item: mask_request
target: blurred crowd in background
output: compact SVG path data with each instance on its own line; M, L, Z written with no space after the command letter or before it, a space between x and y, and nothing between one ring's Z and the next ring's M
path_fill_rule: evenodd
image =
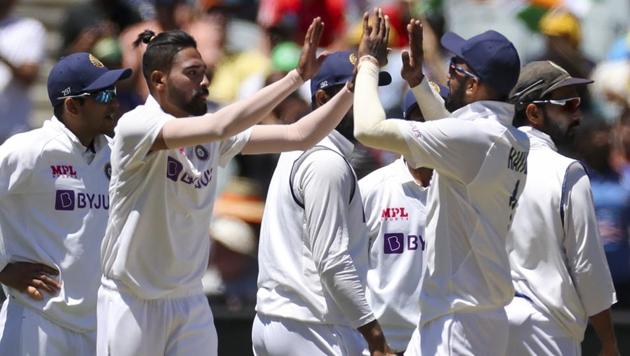
M326 25L321 42L322 50L336 51L355 48L360 41L362 12L377 6L383 7L391 22L389 63L386 68L394 79L390 85L379 89L381 99L389 117L402 117L400 105L407 88L399 74L402 63L400 53L408 44L406 25L411 17L422 19L424 28L425 72L430 79L446 85L450 54L441 48L438 40L447 29L467 38L488 29L495 29L508 37L518 49L523 64L533 60L549 59L564 67L574 76L595 79L581 94L583 118L574 142L560 148L563 153L581 160L587 168L591 181L601 236L618 294L618 307L630 307L630 0L254 0L77 0L67 7L62 21L58 25L61 46L52 51L46 46L48 33L37 19L17 16L14 11L19 0L0 0L0 143L13 134L29 129L33 95L31 88L36 81L44 58L56 59L72 52L89 51L110 68L128 67L134 70L133 76L119 85L118 92L121 114L144 102L148 93L141 69L142 48L133 48L132 43L144 29L159 31L181 29L194 36L208 69L207 75L211 81L208 108L212 111L245 96L280 78L297 65L304 34L313 17L320 16ZM257 268L256 249L266 190L278 157L274 155L238 156L221 174L220 195L209 234L214 242L204 285L212 303L220 303L232 310L252 309L255 301ZM281 103L263 123L293 123L312 109L307 82L304 87ZM392 154L365 148L357 145L352 162L359 178L395 159Z

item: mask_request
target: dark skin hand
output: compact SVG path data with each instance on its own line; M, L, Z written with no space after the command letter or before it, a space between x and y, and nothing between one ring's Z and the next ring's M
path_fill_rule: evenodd
M311 79L319 70L321 64L327 56L326 53L316 56L317 49L323 32L324 24L319 16L312 21L312 22L307 31L304 42L298 65L296 69L300 76L305 81Z
M421 21L412 18L407 26L408 35L409 37L410 51L406 50L402 52L402 59L403 65L401 69L401 77L406 80L410 88L412 88L420 84L424 77L422 69L424 59L423 44L423 33Z
M363 17L363 31L358 50L358 57L360 58L366 55L372 56L378 60L378 65L382 67L387 64L387 57L388 51L387 47L390 29L388 17L384 16L381 9L379 7L373 11L372 18L373 25L370 25L370 17L366 11Z
M49 266L40 263L18 262L14 262L7 265L0 273L0 283L18 291L27 294L31 299L40 300L44 299L43 292L53 295L58 293L61 287L61 283L53 277L58 275L59 271Z

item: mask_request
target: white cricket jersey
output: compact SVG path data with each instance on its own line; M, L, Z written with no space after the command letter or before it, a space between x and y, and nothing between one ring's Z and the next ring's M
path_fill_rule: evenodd
M46 59L46 29L38 20L10 15L0 20L0 55L10 63L17 67L26 64L40 64ZM32 106L32 101L28 86L16 78L9 67L0 60L0 143L11 134L27 130L30 126L28 122Z
M514 295L505 242L513 211L526 179L526 162L529 146L527 136L512 126L513 106L506 103L490 101L479 101L468 105L452 113L452 117L428 122L412 122L396 120L409 146L412 157L406 157L413 166L433 168L434 172L429 190L426 235L426 265L421 292L421 325L441 316L459 312L472 312L499 308L507 305Z
M286 152L281 155L270 184L262 223L259 248L259 273L256 311L261 314L315 323L347 325L355 328L366 324L374 319L364 295L368 250L367 235L361 198L354 173L346 161L353 149L353 145L338 132L334 131L317 144L328 148L309 153L297 168L293 183L295 200L290 185L291 171L295 161L302 155L303 151ZM304 207L297 204L296 198Z
M248 140L251 131L247 130L226 140L186 148L149 151L165 122L176 119L162 110L153 97L149 96L145 104L123 115L118 123L112 147L112 178L110 186L111 213L101 251L103 263L104 284L113 279L117 286L142 299L151 299L181 297L202 293L201 279L207 267L209 248L208 228L216 193L217 169L219 164L224 165L241 150Z
M404 159L400 158L392 163L373 172L362 179L359 184L365 210L370 244L369 265L366 294L367 300L382 328L389 346L397 352L405 350L420 318L420 290L423 267L423 252L426 246L424 230L426 213L427 188L417 184L408 169Z
M13 136L0 147L0 239L4 262L18 262L22 261L46 264L60 270L59 279L62 283L60 293L52 296L45 292L43 301L36 301L13 289L5 288L18 302L41 313L50 320L64 327L79 332L92 332L96 330L96 303L100 277L99 248L106 228L109 204L108 189L110 170L110 151L107 137L98 136L94 142L95 153L87 152L76 136L54 117L44 122L41 128Z
M588 317L607 309L616 302L614 287L599 237L598 226L594 211L589 179L580 163L556 152L556 148L548 135L530 127L522 127L530 139L531 147L527 165L528 179L517 207L508 240L508 252L516 291L530 299L574 339L579 342L583 339Z

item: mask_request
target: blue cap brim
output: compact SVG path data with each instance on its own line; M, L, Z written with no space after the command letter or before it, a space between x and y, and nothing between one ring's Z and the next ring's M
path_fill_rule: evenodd
M108 88L113 86L119 81L127 78L131 76L132 70L128 68L124 69L120 69L110 70L98 78L82 91L87 92L93 92Z
M457 56L463 58L462 51L463 46L466 42L466 40L456 34L452 32L447 32L441 37L441 41L442 46Z

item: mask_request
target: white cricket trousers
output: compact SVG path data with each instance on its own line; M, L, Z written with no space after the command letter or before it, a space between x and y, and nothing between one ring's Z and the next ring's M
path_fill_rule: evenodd
M124 292L101 285L98 292L97 321L97 356L184 356L201 355L216 356L218 347L217 333L213 321L213 317L206 297L202 294L181 298L150 300L143 300Z
M17 302L14 298L10 297L3 304L0 313L0 355L23 356L94 356L96 352L96 333L79 333L60 326L47 319L38 312Z
M289 319L256 314L252 330L252 339L254 356L318 356L322 355L339 356L354 356L361 355L365 342L358 331L348 326L310 323Z
M515 297L512 301L505 309L508 317L510 334L508 345L508 355L519 356L535 356L539 355L552 356L577 356L581 355L581 347L580 342L569 336L561 329L557 323L540 310L530 301L522 297Z
M508 323L504 308L494 310L472 313L457 313L446 315L431 321L420 327L419 332L414 332L404 355L409 356L431 355L440 356L495 356L510 355L506 353L508 340Z

